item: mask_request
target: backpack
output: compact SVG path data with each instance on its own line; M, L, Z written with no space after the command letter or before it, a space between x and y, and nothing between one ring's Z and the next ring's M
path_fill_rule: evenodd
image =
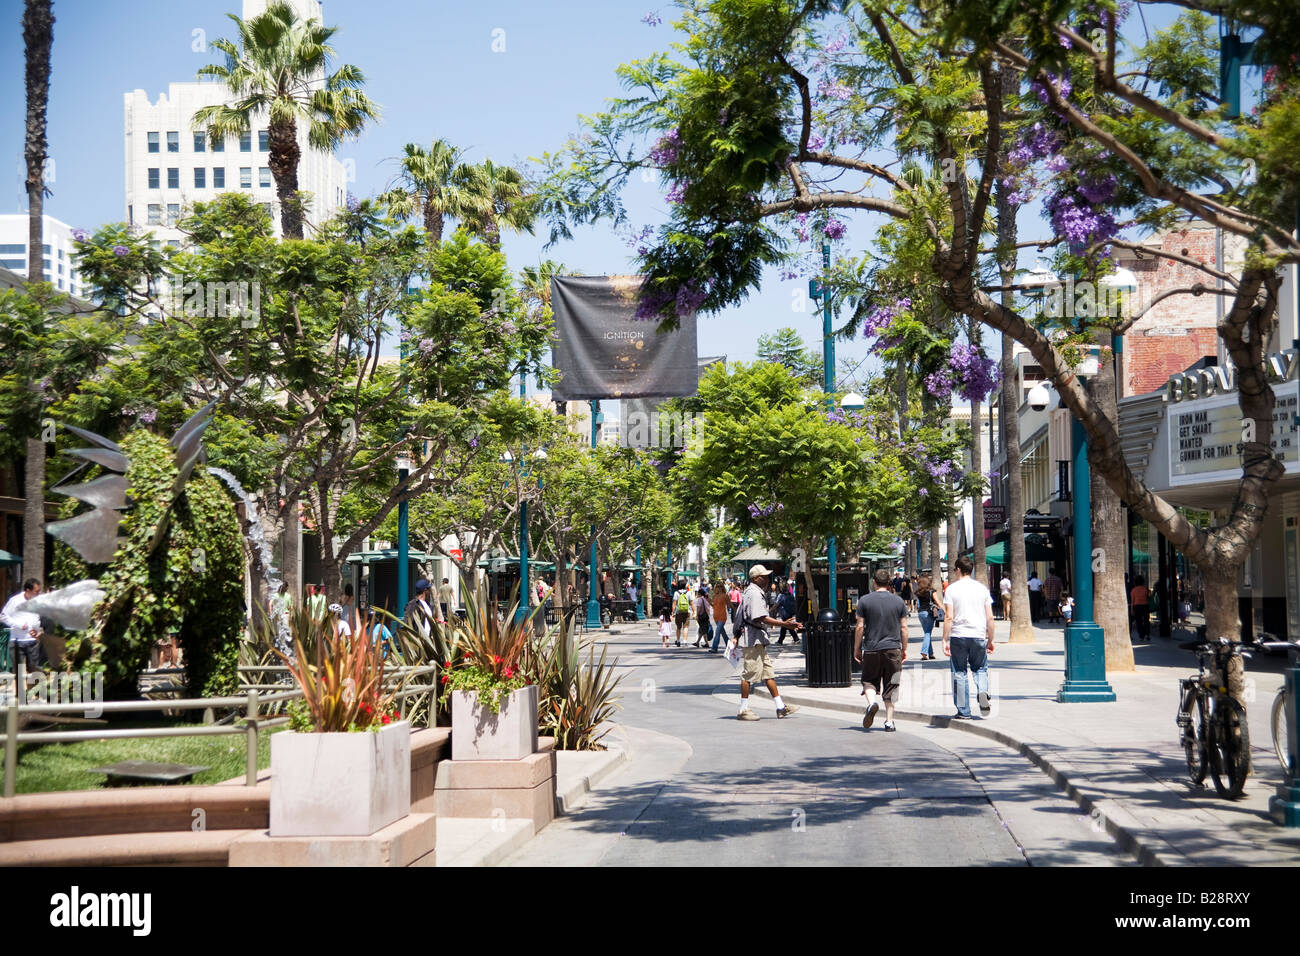
M676 604L676 611L689 613L691 608L690 594L684 590L678 593Z

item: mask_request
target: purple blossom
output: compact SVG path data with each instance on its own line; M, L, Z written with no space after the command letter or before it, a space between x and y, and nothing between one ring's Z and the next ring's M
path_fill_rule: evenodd
M1046 205L1053 228L1072 246L1084 246L1111 238L1118 232L1118 226L1110 213L1095 209L1080 195L1073 190L1066 190L1048 198ZM1093 194L1099 194L1095 189Z
M119 257L123 257L129 254L129 248L122 245L115 245L112 250L115 256Z
M1052 73L1047 73L1048 83L1059 95L1062 100L1068 99L1072 91L1072 85L1068 75L1059 77ZM1047 86L1035 80L1031 86L1040 102L1046 104L1050 99Z
M680 152L680 134L677 129L673 129L658 140L650 152L650 160L658 166L670 166L677 162Z
M154 424L157 418L157 413L156 409L149 409L138 414L138 418L141 423L146 424Z
M663 22L661 17L656 12L651 12L641 18L641 22L642 22L654 28Z
M77 228L72 231L73 239L79 242L85 242L89 240L90 235L84 228Z
M1058 36L1058 41L1060 45L1066 49L1072 49L1072 41L1068 37L1061 35L1063 36Z
M1114 197L1117 185L1117 181L1114 175L1108 174L1100 179L1083 179L1078 186L1078 193L1093 206L1110 202Z
M954 385L949 369L943 367L925 376L924 385L928 393L937 398L945 399L951 396Z
M808 148L814 151L821 150L825 145L825 138L819 134L813 134L809 136L808 144Z
M666 195L666 201L670 204L680 204L683 200L686 187L684 183L679 182L674 184Z
M769 505L760 505L756 503L752 503L747 506L747 509L752 518L757 519L767 518L779 511L784 510L784 506L779 502L774 502Z
M412 334L409 330L405 329L401 329L399 333L399 341L405 343L410 339Z
M846 228L845 224L841 221L832 217L828 219L823 229L823 233L827 239L837 240L845 236Z
M707 293L698 289L693 283L687 283L678 288L675 300L675 309L678 317L685 317L695 313L707 297Z
M835 39L826 45L824 52L831 55L837 54L843 50L847 44L848 39L846 33L840 32Z
M828 78L824 78L818 82L817 92L819 97L842 101L849 99L852 94L850 88L841 83L833 83Z
M952 350L950 357L950 366L954 373L959 395L969 401L982 401L1000 384L1001 370L998 361L984 357L978 348L970 345L957 345Z
M1000 476L1000 472L996 471L990 471L987 476L991 480L997 480Z
M949 475L953 469L952 463L948 461L941 461L927 460L925 467L931 477L937 479Z
M478 436L474 434L470 439L468 444L470 449L477 449L479 442Z
M919 488L919 496L928 496L928 489L924 488Z
M431 354L435 350L436 344L432 338L420 338L418 345L418 349L421 354L426 356Z

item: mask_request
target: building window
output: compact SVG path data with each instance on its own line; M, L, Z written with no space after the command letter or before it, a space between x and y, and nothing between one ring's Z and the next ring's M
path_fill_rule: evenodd
M147 132L147 151L150 153L159 153L159 132Z
M252 188L252 167L240 167L240 184L241 188Z
M269 167L259 167L259 187L270 187L272 184L271 172Z
M206 187L206 169L202 167L197 167L193 169L194 177L194 187L197 189L201 189Z
M134 225L133 210L133 206L128 204L128 225Z
M170 153L179 153L179 135L178 131L167 131L167 151Z
M47 255L51 252L51 246L47 243L43 243L42 248L44 254Z
M60 262L57 265L57 273L61 276L64 272L64 264Z
M26 252L26 245L23 243L16 243L14 244L0 244L0 255L8 255L17 254L25 256Z
M217 140L215 145L212 146L212 152L225 152L224 138Z
M180 219L180 208L179 204L168 204L167 208L168 222L169 225L173 225Z
M271 203L267 202L258 204L269 217L272 215L272 208Z
M25 259L0 259L0 266L9 269L17 271L21 271L25 269Z
M212 169L213 177L213 187L217 189L223 189L225 186L225 169L218 167Z
M193 135L193 146L194 152L201 153L206 151L206 134L203 132L195 132Z
M152 203L147 205L147 224L152 225L157 225L161 223L161 205Z
M175 189L179 188L179 168L168 168L167 173L167 181L169 189Z
M155 189L159 188L160 184L159 176L161 171L157 168L148 168L148 189Z
M240 134L240 152L251 152L251 132L246 131Z
M57 258L60 260L64 259L64 251L60 248L57 252Z
M174 249L178 249L180 244L179 240L171 239L167 240L165 244L167 248Z
M64 281L61 277L57 279L57 288L62 289L64 288Z
M258 147L259 151L265 152L269 151L269 129L258 130Z

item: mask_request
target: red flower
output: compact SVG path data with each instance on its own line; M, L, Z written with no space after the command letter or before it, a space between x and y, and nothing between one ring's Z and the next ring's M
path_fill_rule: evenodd
M382 723L387 724L391 723L391 715L385 714L382 718Z
M441 683L445 684L449 682L450 678L448 675L443 675L441 679Z
M450 660L449 660L444 663L444 668L448 668L448 669L452 667L452 664Z
M504 671L504 676L508 679L513 677L513 671L510 667L506 667Z
M493 655L493 662L497 664L502 663L502 658L496 655Z

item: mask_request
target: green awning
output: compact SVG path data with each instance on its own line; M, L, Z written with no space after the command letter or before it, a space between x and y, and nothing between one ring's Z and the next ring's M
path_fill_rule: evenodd
M1051 562L1063 557L1058 552L1042 544L1025 541L1026 560L1030 562ZM1006 554L1006 542L1000 542L987 547L985 555L987 564L1007 565L1009 559Z
M15 555L0 548L0 565L14 565L23 563L21 556Z

